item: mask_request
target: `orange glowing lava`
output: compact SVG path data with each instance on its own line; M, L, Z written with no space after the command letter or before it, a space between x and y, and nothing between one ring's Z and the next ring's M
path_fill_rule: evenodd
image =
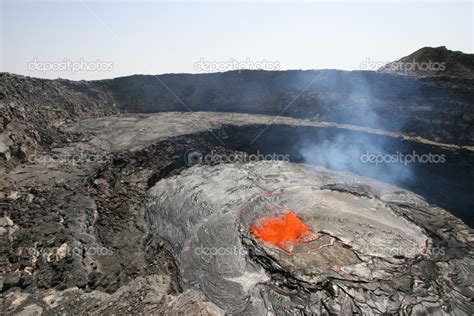
M253 225L250 229L254 237L278 247L283 248L289 243L297 243L305 235L309 233L308 227L291 211L287 211L283 217L276 216L263 220L258 227Z

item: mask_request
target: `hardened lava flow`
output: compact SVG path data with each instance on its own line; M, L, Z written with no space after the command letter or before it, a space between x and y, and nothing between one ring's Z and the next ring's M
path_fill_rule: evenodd
M472 312L469 282L473 259L466 255L467 230L453 234L445 225L453 225L457 220L442 209L431 206L413 193L350 173L335 172L323 168L289 163L260 162L241 165L196 166L186 170L178 176L164 179L151 188L147 209L153 235L166 245L178 264L182 289L201 292L208 300L226 313L289 314L302 313L333 314L360 313L364 314L430 311L434 313L468 314ZM262 237L263 230L279 229L279 221L289 221L298 226L297 231L286 232L293 240L273 242ZM460 282L452 283L450 275L457 273Z
M427 311L437 314L473 315L471 276L473 272L472 235L468 225L438 206L450 206L461 219L468 222L471 205L469 186L472 170L472 153L452 147L403 136L320 122L280 118L253 143L249 145L274 118L234 113L163 113L159 114L130 114L85 120L60 127L66 141L58 140L55 148L35 153L28 163L13 164L4 180L8 193L0 203L7 211L0 222L6 263L3 283L5 314L64 313L97 314L262 314L292 315L297 314L420 314ZM311 135L312 147L336 143L344 149L354 145L356 139L368 143L384 144L383 150L434 152L445 155L447 164L435 166L419 165L412 168L414 182L400 188L387 184L384 177L387 167L363 165L356 169L362 173L337 171L302 163L298 140L303 135ZM269 154L275 152L291 161L206 161L206 157L242 157L246 154ZM96 158L87 161L50 159L70 156ZM346 151L348 159L358 162L357 152Z

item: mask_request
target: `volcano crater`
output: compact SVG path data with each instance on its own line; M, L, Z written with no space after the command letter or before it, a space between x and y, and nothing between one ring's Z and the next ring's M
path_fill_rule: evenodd
M441 263L450 256L433 239L433 234L415 215L439 217L443 211L428 204L411 192L347 172L338 172L319 167L281 162L258 162L243 164L230 164L214 166L195 166L184 171L180 175L161 180L149 190L150 199L147 206L153 237L165 243L178 263L181 286L185 289L200 289L212 303L231 313L255 311L261 313L304 309L307 313L339 312L349 304L352 311L362 313L396 311L429 306L441 311L450 299L439 294L450 290L442 279L449 273ZM255 238L249 228L262 219L280 215L290 209L310 230L315 237L295 245L289 253ZM368 297L365 292L370 289L376 290L378 295ZM411 219L406 216L406 212L411 212ZM455 304L468 304L457 300ZM465 247L458 243L459 250ZM467 259L461 265L469 264Z

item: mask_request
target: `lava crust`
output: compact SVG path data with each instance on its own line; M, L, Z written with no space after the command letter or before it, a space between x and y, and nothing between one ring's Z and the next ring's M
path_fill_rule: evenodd
M366 178L347 173L334 172L323 168L287 163L260 162L213 166L196 166L186 170L181 175L161 180L149 191L150 199L146 206L153 236L165 245L178 263L181 285L184 289L200 291L211 302L227 313L311 313L326 314L350 312L368 314L430 311L434 313L471 314L469 280L474 260L465 247L469 237L468 228L458 231L457 241L450 237L446 225L454 225L458 220L441 209L430 205L413 193ZM284 214L285 210L292 210L311 230L313 237L295 247L288 253L254 238L251 232L252 225L262 219ZM455 270L459 272L460 283L453 284L449 277ZM444 219L430 225L422 219L427 217ZM438 242L440 238L452 241L447 245Z
M3 251L3 311L7 314L35 313L118 314L202 314L219 315L227 313L261 314L408 313L428 312L461 315L473 314L471 276L473 271L472 234L468 226L472 207L471 191L473 156L471 149L390 132L318 121L233 113L162 113L111 116L62 125L52 145L38 150L26 161L13 158L6 162L0 204L5 211L0 221L0 247ZM310 135L314 146L344 139L343 149L356 139L384 144L383 150L430 152L446 155L446 164L433 166L413 165L414 183L397 187L387 184L383 176L387 166L359 169L365 177L349 172L334 171L305 164L299 155L301 135ZM275 245L268 244L252 235L250 228L269 218L281 216L290 210L308 229L308 234L298 234L296 243ZM290 162L244 160L245 155L276 152L290 158ZM204 160L206 156L239 158L237 163ZM272 122L275 123L252 145L248 145ZM80 157L76 160L52 159L56 157ZM358 162L358 152L348 158Z

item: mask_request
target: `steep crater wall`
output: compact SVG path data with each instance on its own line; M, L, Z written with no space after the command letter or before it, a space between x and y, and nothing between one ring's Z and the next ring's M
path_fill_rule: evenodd
M74 135L63 135L58 128L64 123L125 112L132 113L149 113L175 111L210 111L276 115L357 125L425 137L436 141L467 146L474 144L474 108L471 103L474 99L473 80L450 77L436 77L414 78L373 72L324 70L320 71L284 71L278 72L248 71L193 75L189 74L174 74L154 76L138 75L107 80L89 81L50 80L19 76L6 73L0 73L0 155L7 160L11 157L25 160L37 147L49 146L68 139L74 139Z
M451 77L413 78L397 75L358 71L351 72L332 70L320 71L284 71L280 72L248 71L193 75L189 74L174 74L155 76L134 76L113 79L102 83L113 95L119 108L127 112L202 111L232 112L286 116L301 118L314 118L326 121L364 126L426 137L438 141L463 145L472 145L474 137L474 109L471 102L474 98L474 80Z

